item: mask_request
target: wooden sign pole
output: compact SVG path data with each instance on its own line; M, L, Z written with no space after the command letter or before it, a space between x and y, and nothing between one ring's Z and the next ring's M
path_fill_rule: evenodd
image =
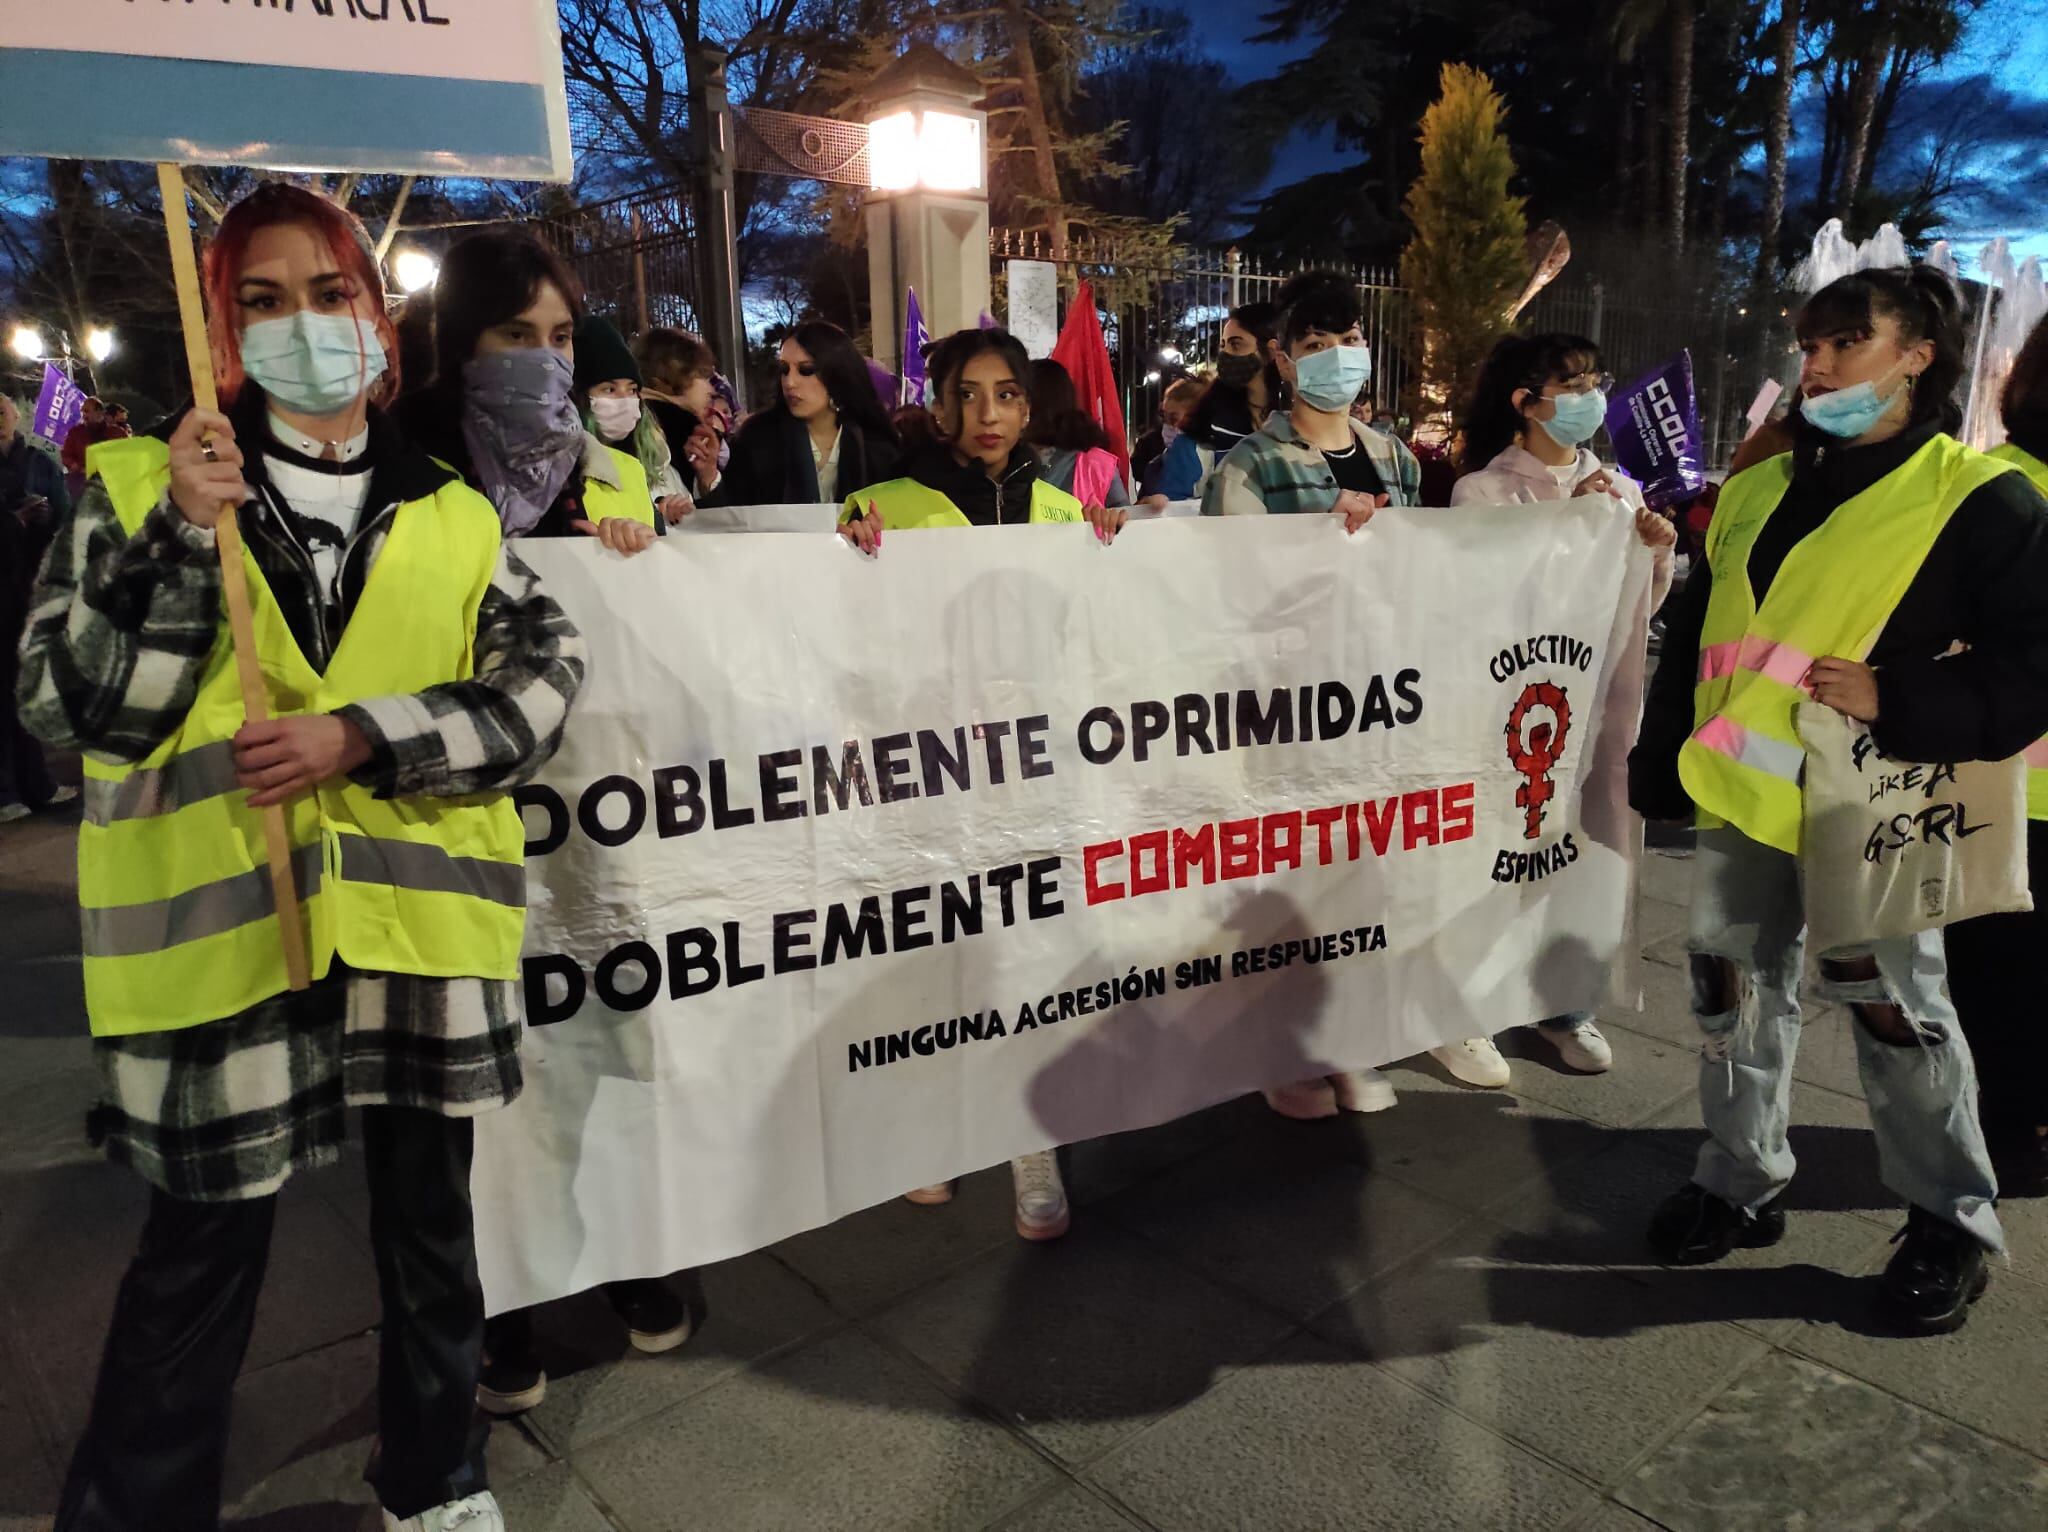
M196 405L208 411L218 411L218 401L192 235L187 212L187 191L181 167L164 162L157 169L184 340ZM215 527L230 634L248 723L264 722L268 717L267 695L260 667L235 505L224 504ZM260 811L269 869L290 989L297 991L309 988L310 972L305 932L301 923L283 805L273 805Z

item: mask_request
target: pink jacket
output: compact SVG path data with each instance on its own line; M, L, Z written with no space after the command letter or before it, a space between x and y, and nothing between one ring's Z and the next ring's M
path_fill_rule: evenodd
M1577 461L1567 469L1554 470L1519 445L1510 445L1484 467L1459 479L1452 492L1451 506L1550 503L1571 499L1578 485L1604 468L1615 485L1615 497L1631 516L1645 506L1639 485L1615 468L1606 468L1592 451L1581 447ZM1673 581L1673 550L1668 547L1655 549L1651 610L1660 608Z

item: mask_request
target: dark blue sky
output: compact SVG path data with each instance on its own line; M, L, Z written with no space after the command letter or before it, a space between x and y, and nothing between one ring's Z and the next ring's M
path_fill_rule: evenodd
M1967 270L1984 243L1998 235L2007 236L2021 253L2048 257L2048 91L2048 0L1991 0L1977 19L1962 47L1923 91L1920 102L1902 101L1900 121L1938 122L1956 110L1974 108L1981 122L1968 171L1976 186L1953 201L1950 225L1940 232L1953 240ZM1252 44L1248 39L1263 29L1263 0L1158 0L1190 14L1208 50L1245 81L1263 77L1306 49L1306 43L1281 46ZM1344 162L1326 133L1295 140L1275 162L1274 185Z

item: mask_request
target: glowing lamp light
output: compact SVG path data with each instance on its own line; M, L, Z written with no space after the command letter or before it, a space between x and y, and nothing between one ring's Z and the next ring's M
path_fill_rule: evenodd
M916 112L904 110L873 121L869 126L870 187L877 190L897 191L908 190L917 185L920 165L919 122Z
M922 114L919 142L919 183L931 190L961 192L982 190L982 123L978 118L929 109Z
M439 264L431 255L416 249L407 249L397 254L392 263L393 277L400 289L408 294L416 293L432 286L438 280Z
M45 342L39 332L27 325L18 325L11 333L9 345L14 354L23 361L32 362L41 360L46 356Z
M986 115L979 105L985 89L980 79L927 43L914 45L875 76L867 95L873 106L868 129L871 190L901 193L916 190L978 195L986 192Z
M105 363L116 349L116 339L112 330L102 327L94 327L86 335L85 346L88 354L95 363Z
M973 192L983 190L983 123L979 118L934 108L900 110L869 123L870 178L872 190L903 191L915 188L951 192Z

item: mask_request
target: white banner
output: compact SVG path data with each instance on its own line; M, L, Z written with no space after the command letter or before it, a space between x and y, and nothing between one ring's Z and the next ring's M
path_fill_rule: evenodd
M494 1310L728 1257L932 1182L1045 1147L1163 1121L1251 1088L1397 1059L1432 1045L1600 1003L1624 935L1636 826L1624 807L1624 765L1641 693L1648 564L1625 518L1580 501L1551 508L1385 512L1354 538L1329 518L1164 519L1135 525L1105 548L1082 526L899 535L871 562L831 536L673 538L628 561L573 538L521 546L591 643L591 672L561 753L521 798L530 837L525 1095L480 1121L474 1178L483 1279Z

